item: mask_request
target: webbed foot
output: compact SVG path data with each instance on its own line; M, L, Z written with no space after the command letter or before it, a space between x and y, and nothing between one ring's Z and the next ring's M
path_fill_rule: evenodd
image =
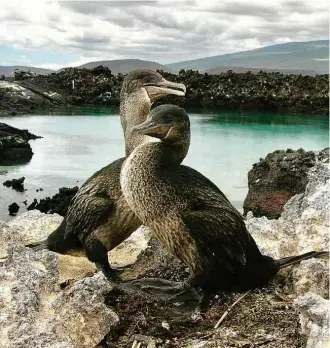
M187 283L183 282L179 282L171 281L159 278L141 278L143 279L132 280L134 281L125 282L125 286L132 290L139 290L147 292L161 299L170 304L174 304L178 307L178 303L184 303L180 307L186 306L188 302L192 305L197 304L200 299L198 294L196 290Z

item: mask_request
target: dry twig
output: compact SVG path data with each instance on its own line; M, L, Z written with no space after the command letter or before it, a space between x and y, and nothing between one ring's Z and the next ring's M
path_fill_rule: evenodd
M217 329L229 313L237 303L238 303L246 296L252 291L250 290L248 290L233 303L223 314L219 320L214 327L214 329Z

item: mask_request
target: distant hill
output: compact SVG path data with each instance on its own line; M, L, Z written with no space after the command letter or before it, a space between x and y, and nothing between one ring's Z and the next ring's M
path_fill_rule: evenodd
M13 71L16 69L24 70L25 71L30 71L39 74L43 74L43 75L54 72L53 70L40 68L25 66L0 66L0 75L4 74L7 77L13 77Z
M227 67L234 67L255 68L260 69L262 68L274 70L280 69L291 70L305 70L314 71L319 74L325 73L329 73L329 40L317 40L319 41L298 42L294 42L269 46L257 49L242 52L213 56L194 60L184 61L166 65L176 71L183 69L193 69L202 72L215 68Z
M122 60L114 60L102 61L92 62L79 66L79 68L84 68L91 69L97 66L101 65L109 68L114 75L120 73L125 74L132 70L136 69L147 68L155 70L163 70L167 72L173 72L173 69L155 62L142 60L138 59L124 59Z
M318 75L315 71L309 70L286 69L279 69L257 68L248 68L242 67L224 66L220 66L222 67L218 67L204 70L203 72L216 75L216 74L220 74L229 70L231 70L236 73L245 73L250 71L252 73L259 73L261 70L265 72L278 72L284 74L291 74L300 75L298 74L312 76Z

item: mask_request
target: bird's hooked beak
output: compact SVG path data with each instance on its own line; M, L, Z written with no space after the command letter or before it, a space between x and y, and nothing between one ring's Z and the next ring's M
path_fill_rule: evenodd
M173 127L173 124L158 124L151 119L147 119L146 121L136 126L132 127L131 131L132 131L133 134L147 135L155 138L162 139L166 138L170 132Z
M171 94L180 96L184 96L186 92L186 88L184 84L180 83L177 83L169 81L164 78L162 78L160 82L156 82L144 84L143 86L147 92L151 102L153 102L159 98L163 96Z

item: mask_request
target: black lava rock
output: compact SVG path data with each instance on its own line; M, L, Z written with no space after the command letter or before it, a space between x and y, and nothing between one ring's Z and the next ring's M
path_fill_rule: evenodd
M16 179L8 180L3 183L4 186L13 188L15 190L19 192L24 192L24 185L25 177L20 177L22 178Z
M248 184L249 190L243 205L245 215L251 210L255 217L265 216L269 219L276 219L280 217L284 206L291 197L304 191L308 182L308 171L314 166L317 161L321 161L325 163L329 163L329 147L317 153L310 151L305 151L301 148L296 151L289 149L285 151L277 150L267 155L265 159L260 159L260 162L254 164L252 169L248 173Z
M181 69L178 75L159 71L164 77L170 80L184 83L188 89L185 98L170 95L157 102L155 106L159 103L172 103L183 107L202 108L212 108L226 110L278 111L291 112L289 113L329 114L328 94L329 90L329 74L312 76L261 71L253 73L247 72L234 72L230 70L217 74L199 73L198 71ZM125 75L121 74L114 76L108 68L100 66L93 69L79 68L68 68L52 74L35 76L19 83L31 89L38 89L40 93L52 91L57 93L63 99L65 103L73 105L88 104L118 105L121 86ZM73 79L76 87L72 89Z
M8 125L4 123L0 123L0 165L11 165L22 164L26 163L31 160L33 154L32 149L28 141L34 139L41 138L25 130L22 130Z
M55 194L52 198L48 197L44 198L39 201L36 198L27 208L27 210L31 210L36 209L44 213L56 213L62 216L66 215L69 205L72 199L77 192L78 191L78 187L69 188L63 187L59 189L59 193Z
M9 215L14 216L16 215L20 208L19 206L16 202L14 203L13 203L8 206L9 214Z

